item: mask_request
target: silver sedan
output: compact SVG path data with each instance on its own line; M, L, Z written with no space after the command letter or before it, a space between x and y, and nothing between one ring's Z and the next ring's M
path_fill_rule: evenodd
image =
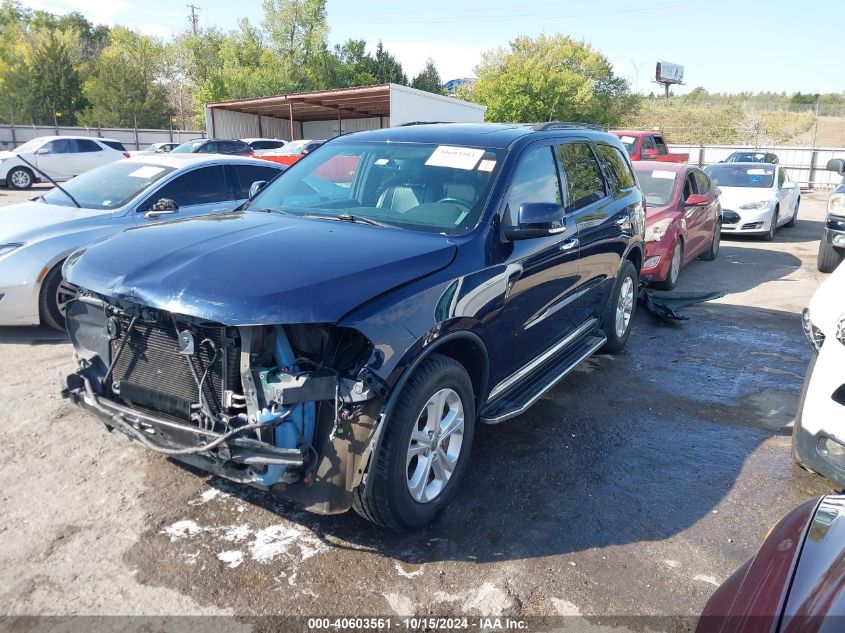
M65 286L60 269L66 257L74 251L128 228L166 219L189 217L231 211L247 200L252 182L273 180L285 167L268 161L230 156L152 154L126 159L91 170L28 202L3 208L0 212L0 326L45 324L58 329L64 329L64 305L73 295L73 289Z

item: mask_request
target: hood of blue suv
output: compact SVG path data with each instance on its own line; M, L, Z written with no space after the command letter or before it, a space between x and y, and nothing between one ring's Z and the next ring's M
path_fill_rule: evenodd
M231 325L335 322L354 308L383 293L448 266L455 256L456 246L447 236L339 221L313 219L260 212L239 212L150 225L118 234L68 259L64 273L69 282L101 295L133 301L151 307Z

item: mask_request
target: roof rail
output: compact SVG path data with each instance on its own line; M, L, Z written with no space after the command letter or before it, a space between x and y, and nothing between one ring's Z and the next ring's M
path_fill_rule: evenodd
M533 126L534 131L562 130L567 129L584 129L600 131L607 131L604 127L599 125L587 123L577 122L550 121L546 123L539 123Z

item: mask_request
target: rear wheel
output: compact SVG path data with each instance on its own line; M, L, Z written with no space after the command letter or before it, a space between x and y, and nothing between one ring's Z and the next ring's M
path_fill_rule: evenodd
M65 281L62 276L62 261L50 270L44 278L39 299L39 308L41 321L52 328L64 331L66 330L65 312L68 305L78 294L77 288Z
M28 168L22 167L16 167L7 172L7 184L11 189L20 190L30 189L34 182L34 177L32 173Z
M672 254L672 258L670 264L670 268L664 281L653 284L661 290L672 290L676 285L682 265L683 259L683 243L679 236L676 242Z
M393 410L385 421L384 435L378 453L372 457L367 476L366 491L361 487L355 491L353 506L358 514L375 523L397 531L413 530L430 523L445 506L465 473L474 434L475 408L472 384L464 367L454 359L433 353L421 362L402 390Z
M837 249L829 242L827 233L826 231L821 240L817 261L817 267L820 272L827 273L832 273L845 259L845 251Z
M711 261L715 260L720 249L721 233L721 221L717 221L710 247L699 257L705 261Z
M605 309L602 320L602 329L607 339L602 351L611 353L621 351L629 338L632 325L632 321L636 306L636 298L638 282L637 270L631 262L627 260L624 261Z

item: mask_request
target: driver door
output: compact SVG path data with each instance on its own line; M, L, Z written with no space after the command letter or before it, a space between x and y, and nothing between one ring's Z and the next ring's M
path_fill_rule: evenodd
M222 164L202 167L182 173L165 183L152 193L139 205L136 215L136 222L140 224L178 218L192 217L225 212L233 210L238 204L234 199L227 178L225 167ZM161 213L149 213L152 206L161 199L169 199L174 201L178 208Z
M75 166L74 155L76 148L74 139L57 139L47 143L37 150L35 156L35 165L55 180L60 181L67 180L73 176Z

